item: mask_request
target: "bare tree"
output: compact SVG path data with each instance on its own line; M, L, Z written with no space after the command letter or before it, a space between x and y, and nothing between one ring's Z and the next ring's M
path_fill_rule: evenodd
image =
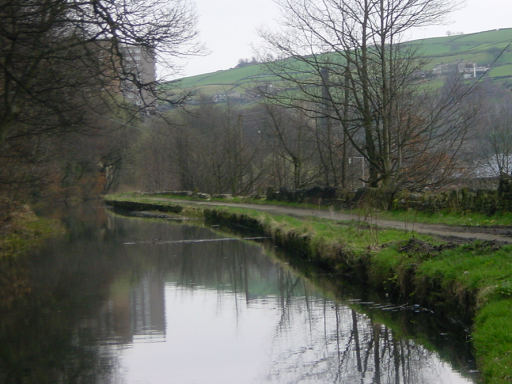
M233 110L229 105L213 105L204 98L199 106L181 110L175 110L164 116L153 116L139 137L134 156L138 160L132 174L138 175L127 183L139 182L136 186L152 191L174 189L196 190L211 193L249 194L255 190L265 170L261 164L263 160L260 154L262 149L261 136L256 128L254 120L258 120L259 112L256 108L242 111Z
M269 133L277 145L274 154L281 158L292 167L292 187L296 190L304 187L317 177L317 173L312 163L312 159L314 150L314 139L313 130L309 123L308 119L298 111L287 110L275 105L266 104L264 107L268 120ZM279 184L280 187L287 187L286 179L286 175L283 175L283 180Z
M500 174L504 173L510 175L512 171L512 138L510 132L510 128L512 121L509 109L508 111L507 116L500 116L500 121L496 122L490 135L489 140L493 153L493 161L491 162L492 166L495 166L495 170Z
M48 154L53 139L70 134L105 134L105 128L125 126L137 118L137 108L147 108L146 102L136 106L125 102L126 88L139 93L143 102L154 101L156 89L154 79L141 76L140 69L133 65L136 51L149 57L177 57L195 52L194 39L196 34L194 12L185 0L160 1L124 0L76 1L47 0L1 0L0 5L0 148L4 161L8 158L16 166L8 177L1 180L4 185L12 184L12 177L17 176L18 181L37 179L34 166L46 157L58 157L58 153ZM118 161L110 154L99 154L94 161L103 163L103 169L111 169ZM26 161L26 152L31 154L30 161ZM22 169L33 169L29 173Z
M488 109L483 119L486 129L484 140L485 163L489 176L498 176L504 174L510 175L512 171L512 112L510 108L510 97L506 97L501 103L496 103Z
M281 0L280 4L284 17L284 33L263 33L269 49L280 53L280 59L269 64L269 68L281 79L278 89L267 95L273 102L301 109L320 122L320 126L329 128L334 121L342 130L346 141L364 158L369 170L366 182L370 186L393 190L407 186L419 188L439 183L453 168L454 156L463 139L468 120L460 107L460 99L466 93L459 91L459 83L453 83L438 94L422 92L417 75L421 67L415 51L401 42L403 34L413 28L439 22L445 14L453 8L454 2L443 0L327 0L319 2L308 0ZM426 160L439 158L443 144L450 147L431 168ZM425 176L435 169L443 169L434 177ZM345 148L342 168L346 167L346 148Z
M194 187L207 192L216 193L247 194L253 191L257 180L261 177L263 169L256 166L259 152L261 148L260 142L261 138L254 130L249 127L250 123L246 117L251 111L234 111L229 102L224 106L214 106L205 104L191 114L185 115L185 129L191 133L191 159L194 163L190 170L195 174Z
M25 116L32 112L32 119L37 119L44 109L64 120L81 105L89 105L95 101L100 90L103 97L118 98L121 83L128 81L141 88L155 85L144 82L129 63L131 58L123 52L124 48L140 47L154 55L164 54L177 56L190 53L187 45L195 36L194 15L183 0L147 2L140 0L133 1L115 0L75 2L33 0L28 2L14 1L4 1L0 12L1 28L0 85L2 104L0 124L1 142L11 137L12 130L21 123L28 125L31 121ZM58 122L44 127L32 121L31 130L24 134L61 131L67 128ZM76 112L70 122L77 121Z

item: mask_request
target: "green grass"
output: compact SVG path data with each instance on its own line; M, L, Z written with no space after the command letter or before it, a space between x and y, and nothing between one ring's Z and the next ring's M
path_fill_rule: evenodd
M201 87L208 84L223 85L231 85L260 75L265 74L264 67L263 65L250 65L240 68L236 68L225 70L215 72L181 79L173 84L173 85L183 89L197 87Z
M462 289L478 292L477 304L480 308L489 301L498 297L508 296L507 287L512 281L512 246L508 245L498 249L485 243L476 242L469 245L463 245L456 248L443 251L435 258L423 262L417 271L419 279L425 276L430 278L437 277L442 277L447 284L455 283Z
M7 257L14 257L22 255L41 244L46 239L60 235L64 233L64 229L58 221L51 219L37 217L34 215L28 215L24 214L14 218L12 223L9 224L9 227L4 229L0 235L0 258Z
M176 206L176 204L164 198L159 198L151 197L151 195L147 195L135 192L129 192L125 193L109 194L104 196L105 202L114 201L127 201L131 202L144 203L155 204L165 206ZM170 212L167 212L168 215L173 216L190 216L195 217L202 216L202 211L197 208L189 206L185 206L183 210L180 214L174 214ZM176 199L182 198L183 200L187 199L185 197L175 196ZM197 201L203 201L205 200L197 199ZM188 200L193 200L189 198Z
M234 196L228 199L224 198L217 198L213 197L207 200L196 196L197 195L186 196L171 194L143 194L135 192L128 192L124 193L120 193L110 194L104 197L106 200L111 199L117 199L126 201L149 202L160 202L166 204L172 204L166 201L168 199L188 201L194 201L203 202L207 201L214 202L258 204L261 205L275 205L289 207L293 207L315 209L328 209L328 206L321 206L313 204L297 203L281 201L269 201L263 198L258 199L249 197L239 196Z
M479 357L479 364L482 368L483 377L487 379L486 383L504 384L512 382L512 374L511 370L512 360L512 334L511 330L512 308L512 298L504 298L489 303L478 312L475 321L473 336L473 343Z
M489 71L489 76L492 77L498 77L509 76L512 72L512 64L505 64L507 65L502 65L494 68Z
M429 224L439 224L455 226L487 227L494 226L512 226L512 212L500 212L490 216L481 213L473 212L455 212L443 211L432 213L418 211L414 210L404 211L386 211L374 210L373 215L378 218L407 222L415 222ZM354 213L361 212L355 209Z
M314 218L297 218L285 215L279 215L263 213L259 211L241 208L223 207L222 210L240 214L249 214L253 217L257 218L271 228L280 228L284 230L292 229L303 235L307 235L315 239L320 242L331 244L341 244L347 247L353 252L360 254L367 252L369 248L376 246L380 247L389 243L407 240L411 238L411 233L392 229L380 229L373 226L369 226L365 223L334 221L326 219ZM416 235L416 237L425 240L432 240L431 236L425 235Z
M447 249L429 255L425 259L425 254L401 254L396 246L413 239L436 246L446 243L440 240L435 240L430 236L392 229L379 229L375 227L355 222L336 222L328 219L310 218L298 218L285 215L276 215L249 209L228 207L217 208L217 209L239 215L243 214L255 218L269 228L296 232L314 239L320 243L339 243L355 254L361 254L371 252L383 263L395 267L404 259L422 266L417 268L418 278L442 276L451 281L455 281L466 289L471 290L478 290L482 292L478 303L483 303L491 296L500 292L508 292L500 288L504 282L512 282L512 244L500 247L483 242L476 242ZM510 290L512 295L512 285Z

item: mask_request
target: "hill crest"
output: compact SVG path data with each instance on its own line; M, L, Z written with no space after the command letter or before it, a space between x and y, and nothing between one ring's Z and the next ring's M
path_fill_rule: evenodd
M441 76L456 66L469 79L475 75L486 71L485 76L491 80L512 89L512 28L505 28L473 33L421 39L409 41L402 43L418 49L418 56L428 62L424 67L425 73L434 74L429 81L435 81L437 76ZM183 78L162 84L162 89L178 89L193 95L189 102L195 104L199 103L199 98L208 99L215 103L225 102L228 98L235 103L240 102L250 103L255 100L254 89L264 84L270 84L275 78L263 64L249 64L242 67L217 71Z

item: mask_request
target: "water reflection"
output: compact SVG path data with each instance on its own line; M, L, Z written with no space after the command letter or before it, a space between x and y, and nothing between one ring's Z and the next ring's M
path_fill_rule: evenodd
M379 321L325 296L283 263L265 254L260 247L247 242L229 241L198 243L168 243L175 240L217 238L216 234L205 228L166 224L109 216L95 235L75 237L69 242L51 245L43 254L17 262L16 270L23 271L26 293L0 306L0 380L5 383L365 383L470 383L433 352L384 326Z

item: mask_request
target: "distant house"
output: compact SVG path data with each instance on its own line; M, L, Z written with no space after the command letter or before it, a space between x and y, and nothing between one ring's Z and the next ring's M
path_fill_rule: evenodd
M455 63L450 63L446 64L440 64L434 67L431 73L435 76L443 76L457 71L457 64Z
M463 74L464 78L476 78L484 74L489 71L490 67L484 66L478 66L477 63L470 63L462 62L458 64L458 73L459 73Z
M226 101L227 99L227 95L225 94L215 94L212 98L213 103L221 103Z
M229 101L240 102L242 98L241 94L237 92L233 92L229 93L223 93L215 94L212 98L213 103L223 103L227 101Z
M432 73L433 76L442 76L447 75L451 73L458 73L463 75L463 77L467 79L472 78L476 78L484 74L490 70L490 67L484 66L478 66L477 63L471 62L460 62L454 63L440 64L433 68Z
M418 80L419 79L424 79L428 76L427 75L424 71L419 70L415 70L411 75L411 78L414 79Z

